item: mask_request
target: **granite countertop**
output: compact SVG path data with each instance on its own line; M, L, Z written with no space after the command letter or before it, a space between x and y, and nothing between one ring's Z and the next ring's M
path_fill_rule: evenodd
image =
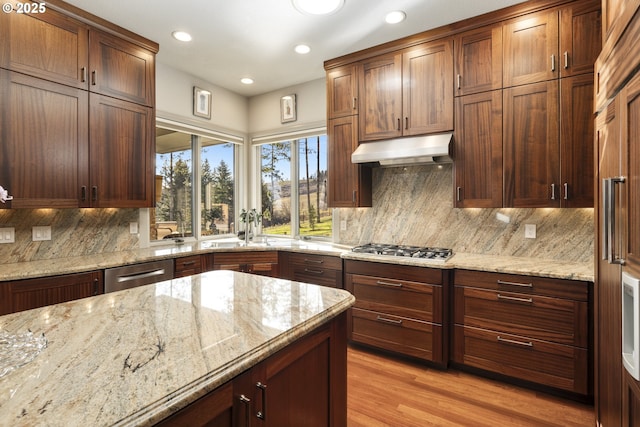
M224 383L345 310L353 304L354 297L343 290L228 271L216 271L0 317L0 331L21 335L31 330L36 337L44 334L48 345L34 360L0 378L0 425L60 426L77 425L117 425L124 426L147 425L158 421Z
M0 281L16 280L82 272L150 261L206 253L232 251L287 251L339 256L345 259L356 259L404 265L412 265L448 269L465 269L494 272L586 281L594 281L594 262L581 262L536 258L454 252L454 256L445 262L405 257L394 257L350 252L351 246L330 243L288 239L270 238L268 242L252 243L247 245L234 239L224 240L213 240L190 243L155 246L150 248L75 257L5 264L0 272Z

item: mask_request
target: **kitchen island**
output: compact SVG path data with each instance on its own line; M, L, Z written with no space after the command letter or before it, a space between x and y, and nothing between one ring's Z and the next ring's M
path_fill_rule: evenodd
M323 328L330 331L324 364L328 369L329 393L338 390L337 396L329 395L330 425L346 416L346 342L344 323L345 312L354 302L354 297L343 290L228 271L215 271L0 317L0 332L19 335L31 332L37 337L45 336L47 345L35 359L0 378L0 425L95 426L122 425L152 425L167 418L234 379L273 357L284 353L302 339ZM278 399L270 395L270 402Z

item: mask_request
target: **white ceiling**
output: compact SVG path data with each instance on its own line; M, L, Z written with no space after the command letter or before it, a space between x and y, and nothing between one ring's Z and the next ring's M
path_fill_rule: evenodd
M310 16L299 13L292 5L290 0L66 0L67 2L108 20L160 44L159 62L188 73L241 95L249 97L324 77L323 61L373 46L521 2L523 0L345 0L345 5L339 12L328 16ZM383 19L387 12L399 9L405 11L408 17L404 22L394 25L386 24ZM187 44L176 41L170 35L175 29L192 33L193 41ZM312 48L310 54L300 55L293 51L294 46L302 42ZM241 77L252 77L256 82L252 85L240 84Z

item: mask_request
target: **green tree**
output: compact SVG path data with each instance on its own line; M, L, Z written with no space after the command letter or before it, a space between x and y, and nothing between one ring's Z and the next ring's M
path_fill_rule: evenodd
M191 200L191 170L189 165L190 161L183 158L185 152L172 152L163 156L163 164L161 170L163 177L163 189L161 199L157 204L156 213L158 219L162 221L176 221L180 225L187 227L191 222L190 212Z
M271 185L271 189L275 188L276 181L282 181L284 178L283 172L278 169L278 162L285 160L291 162L291 146L289 142L277 142L277 143L262 145L261 152L261 156L262 160L261 165L261 170L262 176L270 179ZM275 195L270 193L270 202L268 206L262 205L262 212L269 211L269 218L274 218L273 203Z
M213 173L213 177L212 182L214 190L213 198L213 202L217 204L224 204L228 205L229 212L227 220L227 224L230 228L234 216L234 212L233 208L234 204L234 181L232 173L229 167L225 161L221 160L219 165Z

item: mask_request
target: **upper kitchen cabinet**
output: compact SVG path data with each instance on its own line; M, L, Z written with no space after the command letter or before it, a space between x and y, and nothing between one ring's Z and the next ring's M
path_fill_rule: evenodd
M621 34L626 28L640 6L640 0L602 0L602 11L603 15L602 20L602 40L603 46L609 39L618 40Z
M376 57L361 62L359 69L359 84L360 104L359 109L360 141L366 141L449 131L453 129L453 41L447 39L422 44L396 52Z
M356 65L348 65L328 71L326 76L327 98L327 118L331 119L358 114L358 89L356 69Z
M559 97L558 80L513 87L504 90L504 112L503 117L504 139L503 152L504 176L504 207L560 207L560 187L559 183L560 165L559 125L558 120Z
M559 10L544 11L528 15L508 21L503 27L504 56L503 61L504 70L503 87L509 87L575 75L593 72L593 65L600 51L601 46L600 31L601 21L600 2L595 0L575 2Z
M372 171L370 167L351 162L351 155L358 145L358 116L346 116L340 118L328 120L327 126L328 144L328 206L333 207L372 207Z
M4 141L11 141L10 148L0 152L0 183L15 199L1 208L153 207L155 140L154 134L155 116L155 55L158 45L63 2L55 0L47 3L45 13L29 14L7 13L0 15L0 92L0 134Z
M456 97L456 129L454 135L454 175L455 183L454 206L458 208L498 208L503 206L503 186L502 145L503 141L502 124L502 90L496 90L488 92Z
M89 30L87 25L72 19L50 8L45 13L31 14L5 13L0 14L0 67L36 77L83 89L88 89L88 50ZM4 4L12 4L15 10L17 2L12 0Z
M454 44L455 50L455 92L456 96L466 95L498 89L502 89L502 25L489 26L466 32L456 37Z
M153 107L155 103L155 55L151 52L123 39L98 31L91 31L90 36L90 91L140 104Z

